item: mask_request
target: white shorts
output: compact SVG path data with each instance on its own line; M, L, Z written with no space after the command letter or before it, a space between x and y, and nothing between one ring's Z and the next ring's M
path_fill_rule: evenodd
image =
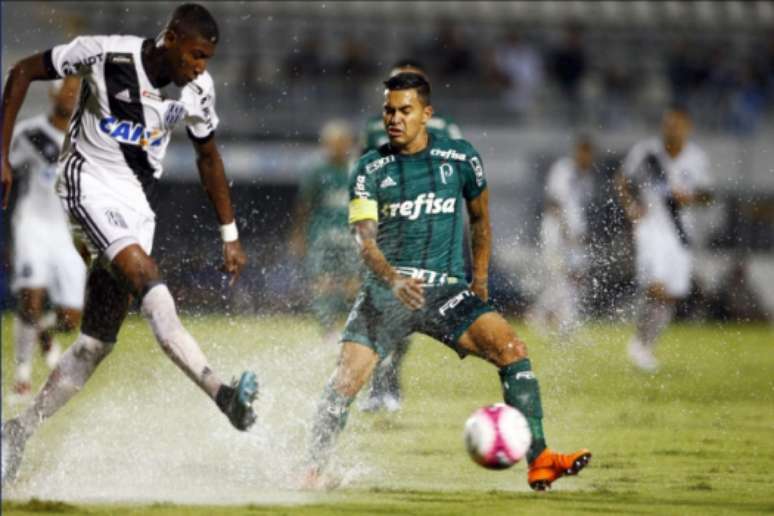
M645 288L658 284L662 285L670 296L677 299L687 296L690 291L690 282L692 270L692 259L690 251L685 245L681 243L671 221L645 216L636 225L634 230L636 253L637 279L639 285Z
M11 285L12 292L16 293L23 289L45 289L52 304L56 306L81 310L83 307L86 276L86 267L82 258L75 248L69 234L53 234L51 230L40 224L24 222L14 226L13 269L13 277Z
M88 167L92 166L75 152L67 160L63 169L59 189L60 198L71 219L76 235L81 238L95 257L104 256L111 262L119 252L131 245L138 244L147 254L151 253L155 228L155 217L147 206L135 207L125 201L127 197L123 192L112 189L88 173Z

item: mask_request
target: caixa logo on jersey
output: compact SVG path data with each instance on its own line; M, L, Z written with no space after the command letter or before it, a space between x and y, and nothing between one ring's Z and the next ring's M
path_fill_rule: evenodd
M99 125L101 131L120 143L138 146L145 148L159 146L162 142L164 133L157 129L146 129L144 125L134 122L116 119L115 117L109 116L100 120Z

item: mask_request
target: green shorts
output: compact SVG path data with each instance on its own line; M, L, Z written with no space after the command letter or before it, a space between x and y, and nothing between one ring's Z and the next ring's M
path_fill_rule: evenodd
M341 340L360 343L372 349L382 357L386 357L401 340L415 332L422 333L442 342L453 349L463 358L467 353L458 346L459 337L482 315L494 309L471 291L465 283L450 284L424 287L426 305L420 310L412 310L398 300L386 285L371 280L363 283L351 310Z
M358 251L352 236L345 232L330 232L314 239L310 244L305 266L308 278L312 279L325 275L337 280L345 281L359 274L360 266L360 260Z

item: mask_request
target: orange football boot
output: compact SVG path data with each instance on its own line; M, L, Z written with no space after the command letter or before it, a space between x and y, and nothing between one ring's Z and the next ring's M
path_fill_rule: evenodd
M528 482L531 488L536 491L544 491L549 489L554 481L565 475L575 475L579 472L587 465L590 460L592 455L590 451L586 449L582 449L570 454L560 454L547 448L529 465L528 476Z

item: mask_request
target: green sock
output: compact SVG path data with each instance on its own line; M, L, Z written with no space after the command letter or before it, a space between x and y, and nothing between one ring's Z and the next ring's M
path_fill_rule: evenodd
M325 388L316 413L309 444L307 462L322 469L329 460L333 447L339 434L345 426L348 419L349 407L354 398L340 395L329 382Z
M517 409L525 416L532 434L532 442L527 454L528 462L532 462L546 447L545 439L542 426L542 408L538 382L532 371L530 360L526 358L502 368L499 372L503 388L503 394L505 403Z

